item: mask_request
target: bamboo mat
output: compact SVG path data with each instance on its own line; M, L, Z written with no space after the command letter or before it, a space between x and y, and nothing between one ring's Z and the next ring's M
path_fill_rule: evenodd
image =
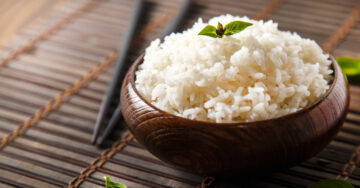
M2 139L0 147L0 187L103 187L105 174L113 180L124 183L129 187L194 187L198 185L202 187L212 186L221 187L305 187L321 179L334 178L341 172L360 142L360 86L350 86L351 96L350 111L343 128L333 142L315 157L299 165L283 171L261 177L224 179L217 179L200 177L187 171L173 167L160 161L145 150L126 130L119 128L112 135L113 146L107 149L96 148L90 144L91 135L101 101L110 79L118 45L121 40L135 2L128 0L79 0L66 2L56 7L45 16L38 18L21 30L13 40L0 49L0 98L0 135ZM356 56L360 51L360 23L356 21L352 29L351 24L351 15L360 3L358 0L323 0L319 1L303 0L244 0L240 1L224 0L195 0L183 26L188 27L200 16L205 19L226 13L254 18L268 18L279 22L279 29L297 31L302 36L314 39L320 44L326 44L336 36L334 46L330 48L334 55L349 55ZM154 38L161 35L161 31L178 9L183 0L148 0L145 5L146 9L128 60L130 64ZM355 168L348 180L356 186L360 188L360 170ZM349 33L342 28L350 28Z
M1 0L0 3L0 46L6 43L12 39L12 38L20 28L22 28L28 24L32 20L45 14L55 6L67 0L60 0L56 1L50 0L15 0L17 1L11 0ZM21 12L21 14L18 13Z

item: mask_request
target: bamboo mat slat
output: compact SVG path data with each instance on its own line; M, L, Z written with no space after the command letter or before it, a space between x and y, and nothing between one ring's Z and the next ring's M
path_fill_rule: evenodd
M356 57L358 57L360 53L360 44L359 46L360 40L360 23L357 23L354 29L351 30L345 41L338 46L334 52L334 55L339 56L346 55L350 55Z
M47 114L43 115L22 134L6 144L0 151L0 187L104 187L104 176L109 176L112 180L121 182L130 187L194 187L201 184L204 178L160 161L146 150L123 129L118 128L111 136L110 141L115 143L111 149L100 149L90 144L91 136L100 104L111 78L112 72L112 64L115 58L110 54L118 48L135 3L128 0L80 0L64 2L48 11L45 16L38 17L21 29L14 38L0 49L0 60L25 45L71 13L90 2L89 7L79 12L54 32L33 44L32 48L18 55L4 66L0 67L0 138L5 138L9 134L26 124L29 117L36 117L42 107L55 104L60 92L64 99L58 100L59 105L51 108ZM353 84L350 88L351 94L350 111L340 133L327 147L316 156L301 164L283 171L258 177L223 179L217 179L211 184L217 187L305 187L321 179L334 178L339 174L360 142L360 87ZM355 0L326 0L316 1L306 0L302 1L288 0L278 2L278 6L272 7L266 16L279 23L279 29L296 32L303 37L312 38L321 45L331 36L360 2ZM161 36L164 27L180 7L182 0L161 1L157 0L148 0L145 4L145 12L134 45L127 62L131 63L154 38ZM244 0L240 1L224 0L195 0L181 28L189 27L200 17L206 20L211 17L226 13L253 18L261 13L269 3L277 0ZM360 51L359 39L360 35L360 24L356 23L342 42L334 50L334 55L347 55L356 56ZM348 180L356 186L360 186L360 170L356 168ZM103 69L99 72L95 67L103 64Z
M27 25L31 20L42 16L47 13L50 9L64 2L65 0L54 1L50 0L35 0L37 1L19 0L15 1L9 0L2 0L0 3L0 13L1 11L0 20L0 45L4 45L12 39L18 30ZM21 12L21 14L18 13Z

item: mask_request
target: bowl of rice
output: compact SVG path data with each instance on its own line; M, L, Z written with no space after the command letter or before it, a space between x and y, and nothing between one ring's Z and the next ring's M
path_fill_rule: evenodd
M120 98L124 119L135 138L153 154L163 161L188 169L199 174L221 176L274 170L297 164L315 155L331 141L343 124L349 104L349 95L347 81L337 63L329 54L324 53L317 43L310 39L301 38L298 34L279 30L277 23L252 20L246 17L236 17L228 15L211 18L206 24L200 19L190 28L180 33L173 33L166 37L162 43L159 39L153 41L142 56L138 58L129 70L123 82ZM199 31L208 24L215 25L220 22L225 24L236 20L246 21L254 24L239 33L221 38L214 38L198 35Z

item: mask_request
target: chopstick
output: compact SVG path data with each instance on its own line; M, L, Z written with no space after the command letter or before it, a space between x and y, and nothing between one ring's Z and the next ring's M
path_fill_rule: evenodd
M164 35L163 33L162 39L167 35L173 32L177 31L177 30L179 27L179 25L184 17L186 13L190 7L192 0L184 0L184 1L178 13L165 30ZM112 129L117 125L118 121L122 115L121 113L121 109L120 105L118 105L109 123L104 132L99 144L100 146L104 144L105 141L111 132Z
M124 40L121 44L119 51L119 55L117 59L114 74L111 81L109 86L105 97L102 101L102 103L97 119L93 133L91 143L94 144L96 143L101 127L106 119L109 115L111 107L122 82L121 74L125 71L126 59L132 40L134 37L135 30L137 26L140 19L139 19L143 9L144 0L137 0L130 24L125 34Z
M162 39L167 35L168 35L173 32L175 32L179 29L179 25L187 12L189 10L191 3L192 5L192 0L184 0L184 1L178 13L171 23L168 26L165 30L164 35L163 33Z

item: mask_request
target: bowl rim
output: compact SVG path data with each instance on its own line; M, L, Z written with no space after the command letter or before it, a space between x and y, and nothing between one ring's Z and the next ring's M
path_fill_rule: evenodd
M331 84L329 88L324 95L323 95L310 105L298 111L287 114L283 116L262 120L257 121L245 122L228 122L220 123L209 121L198 120L186 118L164 111L153 105L148 101L140 94L136 88L135 83L136 71L138 70L138 66L142 63L144 59L145 53L142 53L135 61L131 67L129 71L129 82L133 90L136 94L143 102L154 110L164 114L164 116L169 116L174 118L178 118L185 121L190 122L194 124L202 124L213 125L223 127L229 127L248 126L257 125L285 119L298 116L314 108L329 96L329 94L333 91L335 86L338 81L339 76L343 75L339 71L340 68L335 58L331 55L328 56L331 61L330 67L332 68L333 72L333 78Z

